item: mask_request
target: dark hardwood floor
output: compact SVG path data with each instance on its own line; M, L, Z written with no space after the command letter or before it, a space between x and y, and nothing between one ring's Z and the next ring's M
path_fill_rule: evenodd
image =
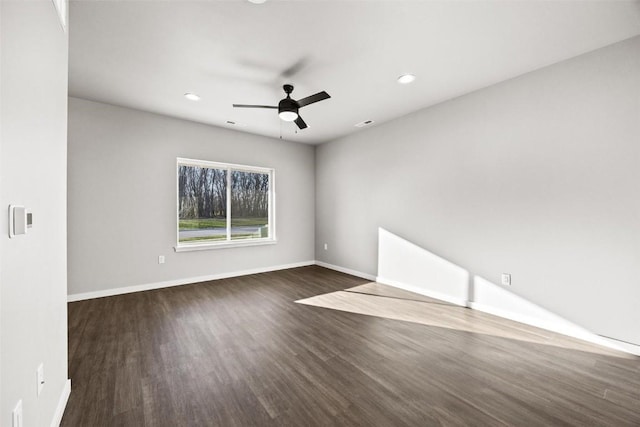
M523 341L485 334L374 317L300 304L293 301L364 284L368 281L314 266L73 303L69 303L69 367L72 389L62 426L436 426L440 425L589 426L640 426L640 360Z

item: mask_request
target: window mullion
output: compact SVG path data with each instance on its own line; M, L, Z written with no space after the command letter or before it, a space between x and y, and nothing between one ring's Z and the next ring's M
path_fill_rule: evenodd
M227 209L227 233L226 240L229 241L231 240L231 178L232 180L231 168L227 168L227 199L226 203Z
M267 200L268 205L267 209L268 223L268 237L273 239L274 235L274 227L273 220L274 204L272 187L274 183L273 182L273 173L270 172L268 176L268 192L267 196L268 202Z

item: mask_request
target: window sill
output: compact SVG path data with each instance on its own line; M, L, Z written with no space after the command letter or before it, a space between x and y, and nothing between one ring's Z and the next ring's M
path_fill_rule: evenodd
M253 240L241 241L243 240L227 242L229 241L214 243L204 243L184 244L180 244L174 247L175 252L184 252L208 250L253 246L270 245L278 243L276 239L251 239Z

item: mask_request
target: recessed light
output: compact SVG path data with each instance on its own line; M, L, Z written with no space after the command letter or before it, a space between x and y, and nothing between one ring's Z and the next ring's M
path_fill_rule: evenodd
M411 74L405 74L400 76L399 76L397 80L399 84L407 84L412 82L416 79L415 75Z
M251 3L256 4L262 4L266 2L266 0L247 0Z
M188 92L184 94L184 97L192 101L198 101L202 98L196 94Z

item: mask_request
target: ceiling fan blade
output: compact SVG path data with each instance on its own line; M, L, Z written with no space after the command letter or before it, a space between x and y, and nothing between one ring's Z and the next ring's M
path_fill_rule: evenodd
M299 115L298 118L294 121L296 125L297 125L300 130L304 129L308 127L306 123L304 121Z
M233 107L238 108L260 108L275 109L279 108L277 106L257 105L237 104L233 104Z
M300 107L303 107L310 104L324 100L330 98L330 96L327 92L323 91L318 93L301 99L296 101Z

